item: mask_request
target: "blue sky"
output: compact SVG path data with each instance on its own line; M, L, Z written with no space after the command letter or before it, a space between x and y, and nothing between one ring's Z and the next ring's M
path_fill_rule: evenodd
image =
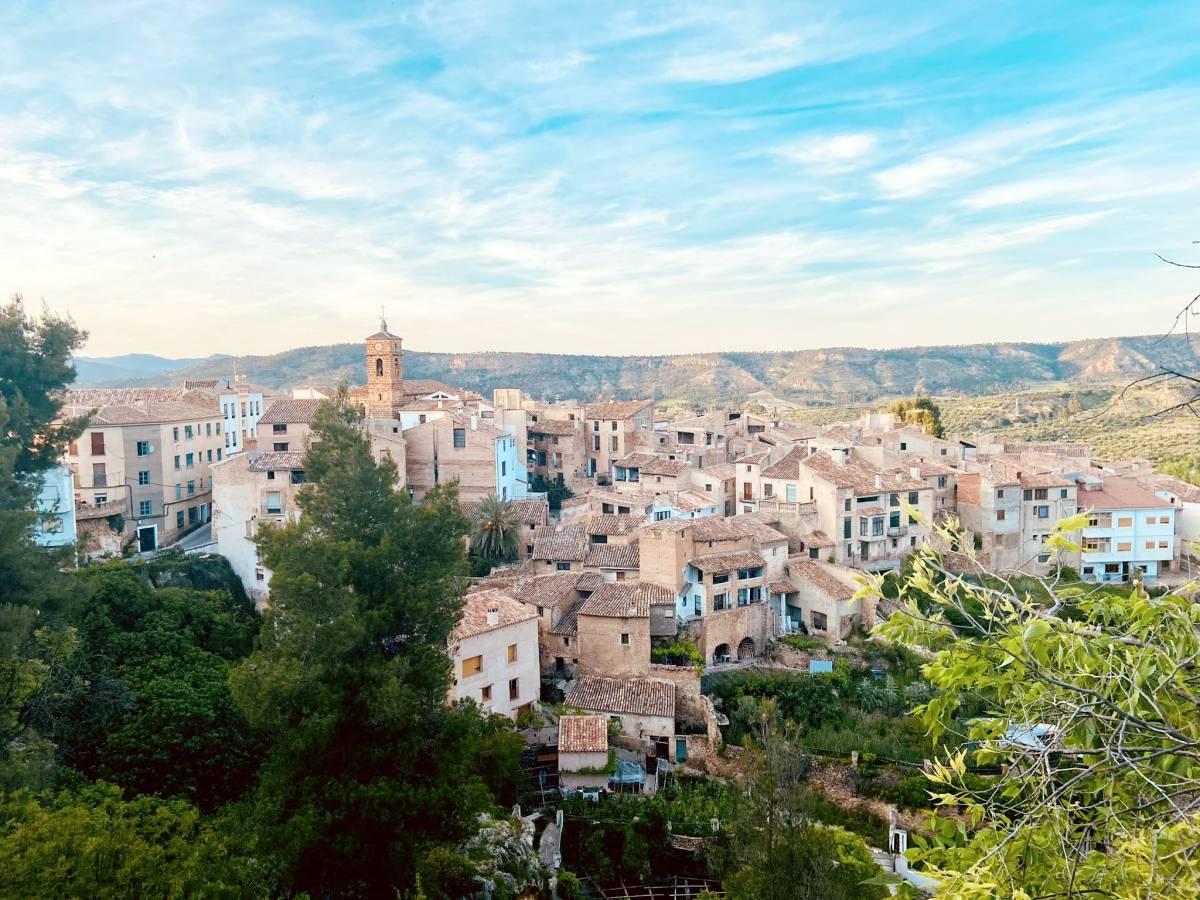
M0 288L72 313L92 334L86 353L261 353L359 338L374 329L380 303L412 349L648 353L1064 339L1161 331L1196 288L1194 274L1159 263L1152 254L1196 257L1200 192L1200 7L1193 3L942 3L902 12L899 4L763 3L481 3L282 4L108 1L94 4L0 3Z

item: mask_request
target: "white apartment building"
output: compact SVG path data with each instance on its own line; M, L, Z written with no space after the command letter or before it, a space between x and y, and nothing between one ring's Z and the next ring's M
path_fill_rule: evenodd
M257 426L264 410L264 396L261 390L249 388L245 385L236 385L219 392L218 400L223 420L223 428L225 435L225 455L235 454L245 449L247 440L256 440L258 436Z
M540 697L540 669L538 635L538 614L535 607L521 602L502 590L490 589L467 595L459 623L451 634L449 651L453 664L453 683L449 693L451 702L470 698L488 711L512 718Z
M1079 476L1078 509L1089 514L1088 523L1081 536L1082 552L1080 574L1085 581L1125 581L1139 574L1146 581L1153 581L1162 573L1169 570L1176 555L1175 530L1176 509L1171 503L1140 487L1129 478Z

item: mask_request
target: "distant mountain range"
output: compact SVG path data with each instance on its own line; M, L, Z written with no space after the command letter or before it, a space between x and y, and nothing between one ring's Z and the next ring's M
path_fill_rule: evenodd
M738 401L765 395L806 404L842 403L918 393L975 395L1053 383L1101 383L1149 374L1162 364L1187 372L1200 371L1198 349L1183 337L1136 336L1053 343L1006 343L888 349L844 348L756 353L727 352L669 356L596 356L495 352L444 353L404 352L407 377L437 379L489 395L494 387L518 387L536 398L647 398L695 402ZM200 360L173 360L141 355L77 360L80 386L169 385L188 379L229 377L235 368L253 383L278 389L308 383L333 385L365 382L364 348L360 343L300 348L267 356L215 356Z
M78 357L74 360L77 373L76 385L114 387L135 384L171 372L193 366L229 358L221 355L199 358L171 359L149 354L128 354L114 357Z

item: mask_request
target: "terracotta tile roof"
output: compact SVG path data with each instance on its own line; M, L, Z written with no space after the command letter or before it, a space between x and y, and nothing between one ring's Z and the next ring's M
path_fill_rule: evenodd
M549 507L548 501L539 499L521 499L510 501L513 511L520 522L527 525L544 525L548 523ZM476 500L472 501L460 501L460 505L467 517L473 521L478 521L480 515L481 501Z
M801 461L809 455L805 448L793 447L776 463L762 470L761 477L780 479L798 479Z
M743 464L760 465L769 458L770 451L761 451L759 452L751 453L734 460L734 465Z
M717 506L717 501L706 495L693 490L685 490L675 494L672 503L674 508L682 512L690 512Z
M574 637L577 635L577 618L579 610L582 606L582 602L577 602L576 604L563 611L559 619L552 627L548 629L548 633L559 636Z
M399 407L399 411L412 412L443 411L451 411L461 409L461 403L453 400L437 399L419 399L406 403Z
M827 548L835 546L835 541L821 530L817 529L802 537L802 539L807 546L817 548Z
M543 419L536 422L530 422L527 426L527 432L531 434L566 436L574 435L579 424L577 421L564 420Z
M848 600L856 594L860 586L852 570L826 562L807 559L790 558L788 562L788 569L793 581L808 582L823 593L836 600Z
M284 424L310 424L317 409L323 401L314 399L298 400L286 398L276 400L269 405L259 420L259 425Z
M640 554L638 541L634 540L627 545L605 544L593 544L589 545L584 565L593 568L636 570L640 567Z
M786 535L764 522L762 517L752 514L743 514L730 517L710 516L687 520L695 540L699 541L736 539L744 537L751 537L763 542L775 542L787 539Z
M798 588L791 580L778 580L770 582L767 586L770 593L783 594L794 593L798 591Z
M640 470L642 475L677 477L687 472L691 467L685 460L672 460L659 457L653 457L650 461L641 466Z
M568 715L559 718L559 732L558 749L560 753L585 753L608 752L608 717L603 715Z
M632 533L645 519L645 514L600 514L591 516L584 520L582 524L587 534L612 536L625 535Z
M1080 490L1077 495L1077 506L1082 509L1093 509L1099 511L1120 509L1165 508L1170 506L1169 502L1144 489L1129 479L1105 477L1103 481L1103 489L1096 491Z
M567 609L578 602L577 585L580 579L580 573L568 572L520 578L509 590L513 596L526 603L545 608Z
M676 596L674 591L668 588L658 585L641 581L639 591L648 598L650 607L661 606L667 606L674 607L676 600Z
M248 467L250 471L259 472L277 470L302 470L304 466L306 453L302 451L286 451L262 452L251 455L251 461Z
M1027 473L1023 471L1019 475L1019 484L1024 489L1046 489L1070 487L1074 484L1059 475L1051 472Z
M414 379L402 381L402 392L407 397L418 397L439 392L457 396L461 396L469 393L452 387L440 381L429 379Z
M593 676L579 676L563 701L566 705L589 711L593 710L606 713L638 715L673 718L675 714L675 686L673 682L638 678L622 679Z
M921 458L916 462L922 477L927 477L949 475L959 476L960 471L937 460Z
M692 558L689 563L702 572L719 574L744 568L751 568L765 565L765 560L761 555L752 551L732 551L700 555Z
M577 526L558 523L559 524L541 526L535 531L533 559L551 561L576 561L581 562L585 559L587 548L587 538L583 530Z
M465 598L463 611L458 624L452 632L452 640L457 642L474 636L538 618L534 608L518 600L505 591L493 588L470 594ZM488 615L490 610L495 610L498 614L497 624L489 624Z
M650 616L649 596L638 591L637 582L607 582L587 599L579 610L579 615L590 616L624 618L645 618Z
M719 463L717 464L709 465L700 470L701 473L708 473L716 480L722 481L732 479L736 477L736 466L732 463Z
M653 401L647 400L633 400L629 401L603 402L588 404L585 408L584 417L591 420L622 420L634 417L647 408L653 406Z
M475 426L471 424L471 417L460 413L454 413L450 417L455 427L464 428L467 432L478 434L493 440L512 437L505 432L479 417L475 417ZM445 421L445 417L425 423L425 428ZM419 425L415 427L424 427Z
M190 402L183 400L147 400L126 404L111 404L100 406L88 422L88 427L154 424L177 422L195 422L199 420L212 420L222 418L215 399L211 404L201 405L197 402ZM85 405L63 405L63 416L75 416L87 414L92 407Z
M645 452L632 452L613 463L614 467L631 468L641 469L645 465L656 459L656 457L653 453Z
M837 487L851 489L857 494L870 495L885 492L928 490L930 485L920 479L914 479L906 470L898 468L880 470L853 457L844 464L839 464L827 453L819 452L803 459L800 463ZM877 486L876 475L883 477L882 486Z
M1169 493L1187 503L1200 503L1200 486L1196 486L1177 477L1155 473L1148 473L1135 476L1134 480L1143 488L1152 492L1159 491Z

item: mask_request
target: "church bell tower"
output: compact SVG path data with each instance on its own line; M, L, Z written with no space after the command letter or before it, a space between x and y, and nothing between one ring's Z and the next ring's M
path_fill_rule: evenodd
M381 316L379 331L365 339L365 354L367 370L367 413L370 418L393 418L395 408L403 404L403 360L402 339L388 331L386 320Z

